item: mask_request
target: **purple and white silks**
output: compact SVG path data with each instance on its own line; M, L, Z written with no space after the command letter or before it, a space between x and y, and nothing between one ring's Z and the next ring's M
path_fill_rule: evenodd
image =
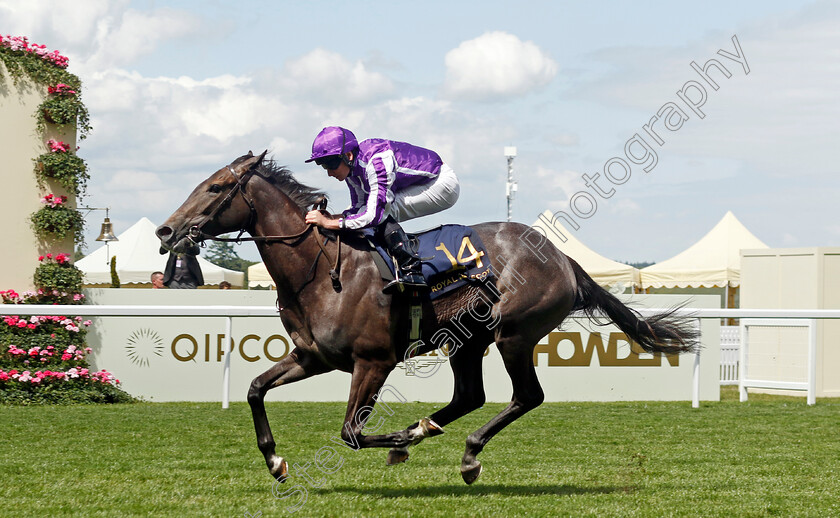
M355 229L377 226L391 213L397 220L408 219L405 211L396 210L405 204L405 197L400 197L400 193L421 192L427 188L443 191L444 206L427 208L415 202L410 217L417 217L439 211L452 205L458 197L458 183L453 171L443 163L438 154L433 151L406 143L381 139L368 139L359 143L359 154L346 180L351 195L351 207L343 212L346 228ZM399 197L398 207L392 206Z

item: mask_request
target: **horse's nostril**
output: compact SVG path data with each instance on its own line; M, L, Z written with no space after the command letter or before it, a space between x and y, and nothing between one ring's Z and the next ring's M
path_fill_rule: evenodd
M164 225L159 227L156 231L156 235L161 239L163 239L167 238L172 235L173 231L170 227Z

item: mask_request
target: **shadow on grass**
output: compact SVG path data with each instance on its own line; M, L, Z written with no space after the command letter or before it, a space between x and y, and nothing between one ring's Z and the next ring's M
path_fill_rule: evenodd
M491 495L512 496L538 496L549 495L562 496L586 494L600 494L625 493L635 488L625 486L593 486L557 485L522 485L500 484L468 486L464 484L448 484L446 485L421 486L406 488L380 487L361 488L354 486L335 486L328 489L315 489L314 493L334 494L338 492L354 493L384 498L402 498L452 496L487 496Z

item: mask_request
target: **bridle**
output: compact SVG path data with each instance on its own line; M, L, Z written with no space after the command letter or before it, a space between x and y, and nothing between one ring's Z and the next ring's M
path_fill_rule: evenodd
M197 224L190 227L188 231L187 236L193 243L200 246L204 246L204 241L207 239L218 241L231 241L240 242L243 240L242 236L250 226L255 216L256 212L255 208L252 202L245 192L245 186L253 170L250 170L240 177L229 164L227 168L236 181L237 185L231 189L218 205ZM210 221L224 208L231 203L237 193L241 193L249 207L250 211L248 222L240 229L237 238L218 238L210 234L204 233L202 230L206 224ZM295 237L299 237L306 232L307 228Z
M253 168L239 176L230 164L226 167L236 181L236 185L228 193L200 222L190 227L187 233L187 237L193 244L204 247L204 240L210 240L220 242L233 242L240 243L244 241L263 242L283 242L296 240L304 236L310 229L314 231L320 250L314 261L307 278L311 277L322 253L333 264L330 272L333 288L338 292L342 291L339 279L340 269L340 253L341 247L340 234L336 234L337 250L336 260L332 261L326 247L327 238L323 239L317 225L309 224L300 232L289 235L257 236L243 237L243 235L251 225L256 216L256 209L252 201L248 196L245 190L246 184L254 172ZM207 223L232 202L237 193L241 194L250 211L247 223L240 229L237 238L222 238L206 233L202 230ZM312 207L317 210L325 210L328 201L324 196Z

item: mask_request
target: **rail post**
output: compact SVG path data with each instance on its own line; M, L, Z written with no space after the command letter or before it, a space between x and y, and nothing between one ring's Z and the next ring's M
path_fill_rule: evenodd
M222 409L229 409L230 384L230 363L231 349L230 345L232 340L231 330L232 326L232 317L228 316L224 318L226 323L225 329L223 353L224 355L224 360L222 390Z

